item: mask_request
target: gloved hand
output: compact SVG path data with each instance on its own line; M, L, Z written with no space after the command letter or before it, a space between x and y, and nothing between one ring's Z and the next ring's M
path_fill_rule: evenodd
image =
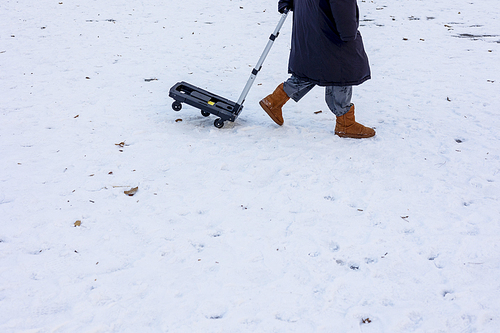
M286 10L293 10L293 0L279 0L278 5L278 11L283 14L285 11Z

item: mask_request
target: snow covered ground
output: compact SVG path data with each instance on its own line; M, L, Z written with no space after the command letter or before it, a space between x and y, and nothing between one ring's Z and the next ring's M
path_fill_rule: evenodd
M334 117L327 109L322 88L317 87L299 103L288 102L284 109L285 126L277 127L259 107L258 102L286 78L292 18L286 22L235 123L227 122L222 130L213 126L214 117L205 118L187 105L179 112L173 112L167 90L181 79L236 101L279 18L274 0L148 1L2 0L0 7L0 332L493 332L500 332L500 8L496 0L439 0L428 2L413 0L359 1L363 37L372 68L372 80L354 89L357 119L378 132L372 140L341 139L333 134ZM123 192L138 187L133 197Z

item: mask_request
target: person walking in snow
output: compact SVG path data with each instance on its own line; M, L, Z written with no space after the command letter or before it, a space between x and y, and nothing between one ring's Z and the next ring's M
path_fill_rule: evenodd
M309 92L316 85L325 87L325 99L329 108L336 116L335 134L341 137L358 138L367 138L375 136L375 131L356 122L354 114L354 106L351 102L352 92L352 86L359 85L370 78L370 67L359 29L359 11L356 0L278 0L278 10L281 14L286 10L294 10L292 36L288 68L291 77L276 88L274 92L263 99L259 103L268 115L280 126L284 123L282 112L282 107L290 98L297 102Z

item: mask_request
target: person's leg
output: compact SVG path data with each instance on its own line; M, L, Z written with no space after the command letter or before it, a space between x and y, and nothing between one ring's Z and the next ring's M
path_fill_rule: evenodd
M349 111L351 106L352 92L352 86L326 86L325 89L325 100L332 113L336 116L341 116L345 114Z
M375 131L356 122L354 112L354 104L351 103L352 93L352 86L328 86L325 90L325 99L327 104L330 109L336 116L336 121L335 134L341 137L356 138L367 138L375 136Z
M286 94L293 100L297 102L309 92L313 87L314 89L315 84L298 78L292 75L288 80L284 82L283 88Z
M286 81L278 86L273 93L267 96L259 102L259 103L264 110L280 127L284 122L282 115L282 106L291 98L297 102L315 86L315 84L307 82L293 76Z

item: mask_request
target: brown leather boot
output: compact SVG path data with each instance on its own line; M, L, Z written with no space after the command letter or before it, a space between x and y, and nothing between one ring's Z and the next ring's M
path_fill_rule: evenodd
M274 122L281 126L284 122L282 115L282 108L285 103L290 99L283 89L283 83L281 83L275 90L274 92L263 99L259 103L260 105L268 115L272 118Z
M352 103L350 110L345 114L343 116L337 117L335 130L335 134L340 137L357 138L367 138L375 136L375 131L371 128L366 127L360 124L355 121L354 109L354 105Z

